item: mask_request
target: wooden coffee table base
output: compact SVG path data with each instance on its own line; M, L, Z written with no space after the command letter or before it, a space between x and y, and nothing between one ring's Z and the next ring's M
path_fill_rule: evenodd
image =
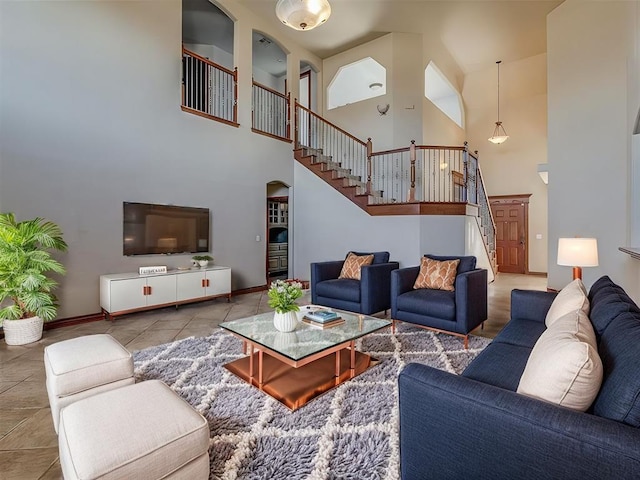
M262 356L262 385L259 386L257 368L253 369L253 378L250 378L250 355L224 365L227 369L241 379L266 393L293 411L298 409L317 397L371 368L380 362L366 354L355 351L355 369L351 371L351 349L343 349L338 352L340 356L339 376L336 376L337 353L330 354L297 368L288 365L265 352ZM258 365L260 352L254 350L253 357L253 365Z

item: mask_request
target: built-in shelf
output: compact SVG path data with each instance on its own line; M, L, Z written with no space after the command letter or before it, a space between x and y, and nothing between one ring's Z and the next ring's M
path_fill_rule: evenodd
M640 248L624 247L619 247L620 251L629 255L633 258L640 260Z

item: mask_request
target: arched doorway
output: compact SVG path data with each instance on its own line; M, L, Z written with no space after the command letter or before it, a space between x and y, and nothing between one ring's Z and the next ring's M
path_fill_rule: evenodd
M290 237L289 233L291 225L289 213L289 186L279 181L273 181L266 184L267 196L266 203L267 225L267 230L266 234L267 242L266 260L267 286L273 281L279 279L285 279L289 278Z

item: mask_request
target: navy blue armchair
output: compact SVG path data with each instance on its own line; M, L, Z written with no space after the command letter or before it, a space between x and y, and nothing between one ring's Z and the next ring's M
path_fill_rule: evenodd
M370 315L390 308L390 273L399 268L399 262L389 262L389 252L371 252L374 256L372 264L361 268L361 280L338 278L345 260L311 263L311 283L312 303L330 307ZM353 252L357 255L367 255L371 253Z
M432 289L414 289L413 286L420 270L419 266L394 270L391 275L391 317L395 325L397 321L403 321L427 328L464 337L464 347L468 347L468 333L487 320L487 270L476 268L476 256L444 256L424 255L431 259L440 261L460 259L454 285L455 291L448 291Z

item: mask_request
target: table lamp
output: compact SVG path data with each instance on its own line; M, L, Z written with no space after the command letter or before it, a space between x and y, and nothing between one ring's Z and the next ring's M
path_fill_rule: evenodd
M573 280L577 278L582 279L582 267L591 267L598 266L598 262L597 239L593 238L559 238L558 247L557 264L563 266L573 266Z

